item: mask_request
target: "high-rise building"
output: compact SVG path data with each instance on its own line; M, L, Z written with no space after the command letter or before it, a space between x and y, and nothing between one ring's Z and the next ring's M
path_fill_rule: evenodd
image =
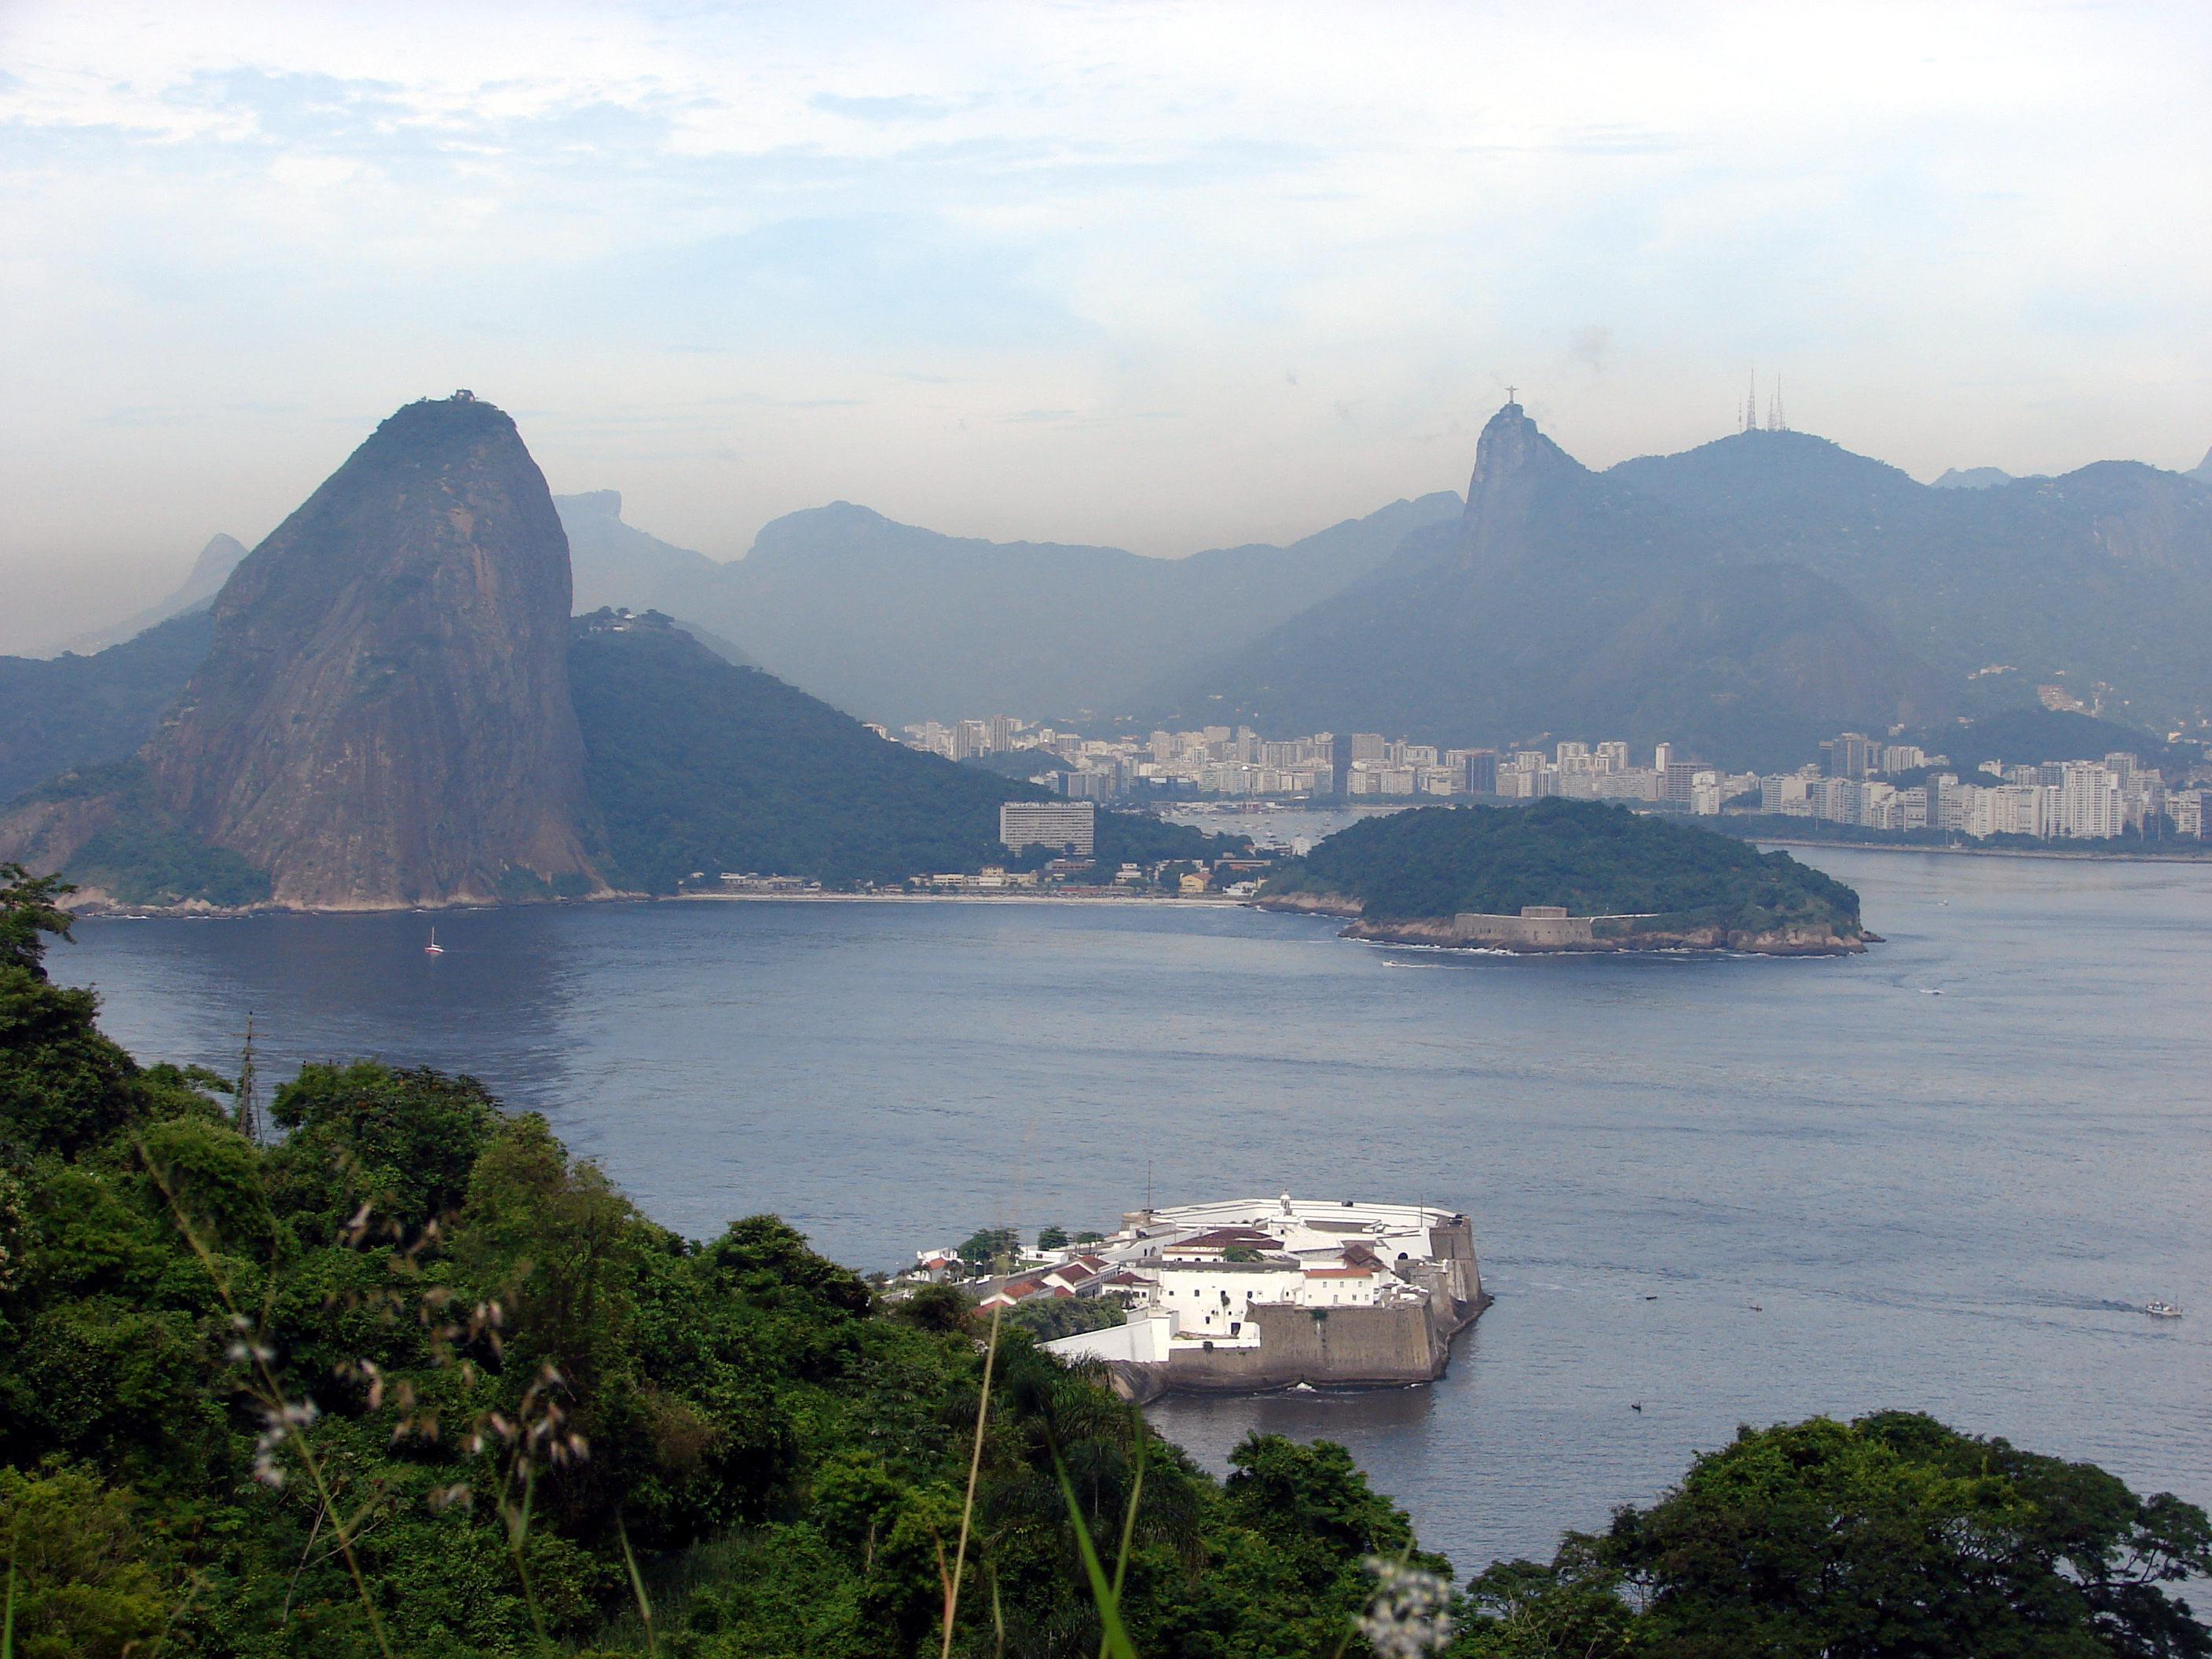
M1862 779L1873 766L1875 757L1875 746L1864 733L1845 732L1820 744L1828 775L1840 778Z
M1654 764L1654 769L1663 776L1674 763L1674 745L1668 743L1661 743L1656 745Z
M1493 749L1447 750L1446 759L1454 768L1458 777L1458 786L1462 793L1494 794L1498 792L1498 757Z
M2100 763L2068 763L2063 766L2064 781L2060 787L2057 813L2059 835L2069 837L2107 839L2120 835L2125 824L2125 793L2118 776Z
M1630 768L1629 746L1625 741L1607 741L1599 743L1595 749L1596 769L1601 773L1615 773L1626 771Z
M1096 809L1091 800L1045 802L1004 802L1000 809L1000 841L1015 851L1034 844L1084 857L1091 856L1095 848Z
M1355 732L1351 735L1351 750L1348 758L1352 761L1382 761L1386 759L1389 744L1382 734L1372 732Z

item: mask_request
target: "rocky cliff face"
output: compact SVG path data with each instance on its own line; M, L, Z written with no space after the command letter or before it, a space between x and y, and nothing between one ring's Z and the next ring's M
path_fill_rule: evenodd
M161 807L185 829L269 872L276 903L319 908L376 908L604 891L578 833L585 809L581 743L565 673L570 584L567 542L544 480L507 415L464 393L401 409L238 568L215 602L211 652L144 751Z

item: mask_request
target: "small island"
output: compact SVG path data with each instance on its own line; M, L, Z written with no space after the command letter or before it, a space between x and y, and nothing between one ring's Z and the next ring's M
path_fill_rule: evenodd
M1732 837L1607 803L1553 798L1523 807L1431 807L1368 819L1332 836L1264 884L1256 901L1264 908L1347 916L1346 937L1386 942L1535 953L1668 950L1731 951L1776 955L1856 954L1880 939L1863 928L1855 890L1781 852L1765 854Z

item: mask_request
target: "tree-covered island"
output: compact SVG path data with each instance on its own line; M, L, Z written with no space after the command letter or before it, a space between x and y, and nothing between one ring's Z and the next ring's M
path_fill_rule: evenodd
M1262 905L1349 916L1346 936L1378 940L1534 951L1692 948L1791 954L1855 953L1876 937L1863 929L1856 891L1781 852L1765 854L1731 837L1606 803L1551 798L1523 808L1431 807L1366 819L1332 836L1271 878L1260 892ZM1522 916L1531 908L1559 913L1558 925Z

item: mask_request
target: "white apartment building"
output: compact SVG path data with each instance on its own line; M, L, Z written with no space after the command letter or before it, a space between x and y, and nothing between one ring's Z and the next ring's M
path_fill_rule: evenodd
M1000 809L1000 841L1015 851L1031 845L1072 849L1075 856L1090 857L1095 848L1096 805L1091 801L1069 800L1046 802L1003 802Z

